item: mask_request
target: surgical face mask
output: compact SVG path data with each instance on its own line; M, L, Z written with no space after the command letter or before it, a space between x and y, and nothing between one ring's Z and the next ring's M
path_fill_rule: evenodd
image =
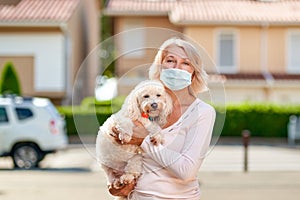
M162 69L160 76L160 79L166 87L174 91L180 90L191 85L191 80L192 74L184 70L173 68L169 68L171 69Z

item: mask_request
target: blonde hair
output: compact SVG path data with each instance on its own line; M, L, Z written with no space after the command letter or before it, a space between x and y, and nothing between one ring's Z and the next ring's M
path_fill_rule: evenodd
M167 48L173 46L177 46L183 49L186 54L188 57L194 69L194 78L192 79L192 83L189 87L189 90L192 95L197 96L199 93L207 90L207 74L204 70L203 68L201 56L199 51L190 43L186 41L179 38L171 38L167 40L160 46L160 47L158 52L155 57L154 61L150 67L149 72L149 78L153 80L160 80L160 74L162 69L162 65L161 65L167 53Z

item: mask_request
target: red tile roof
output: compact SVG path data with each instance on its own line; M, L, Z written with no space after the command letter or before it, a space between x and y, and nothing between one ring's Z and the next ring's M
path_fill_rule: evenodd
M261 73L239 73L235 74L221 74L226 77L226 80L264 80L265 78L265 76Z
M239 73L235 74L213 74L209 75L210 79L215 80L222 80L222 82L231 81L267 81L271 80L276 81L300 81L300 74L296 74L276 73L271 73L267 74L259 73Z
M199 1L187 1L190 3L182 3L180 8L174 10L174 12L171 12L170 19L175 23L211 23L215 24L226 23L259 24L263 23L276 24L300 24L300 0L281 0L270 2L263 2L255 0L201 0Z
M109 0L108 4L105 9L105 12L109 15L167 15L170 10L175 6L180 4L175 0Z
M49 23L56 22L64 22L68 20L71 16L79 3L79 0L21 0L18 4L14 5L4 4L0 4L0 23L23 23L45 22Z
M271 1L249 0L175 0L110 0L106 8L108 15L147 15L164 14L169 16L171 22L179 24L260 24L264 23L273 24L300 24L300 0L275 0Z
M285 74L281 73L283 74L272 74L273 78L276 80L295 80L300 81L300 74Z

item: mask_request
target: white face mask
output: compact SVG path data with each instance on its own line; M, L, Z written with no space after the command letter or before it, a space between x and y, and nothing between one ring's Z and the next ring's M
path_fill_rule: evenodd
M191 85L191 80L192 74L184 70L173 68L169 68L171 69L162 69L160 76L160 79L166 87L170 89L175 91L180 90Z

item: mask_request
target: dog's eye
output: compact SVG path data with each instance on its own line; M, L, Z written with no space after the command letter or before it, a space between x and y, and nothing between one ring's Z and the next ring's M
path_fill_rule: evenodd
M158 94L155 96L160 97L161 97L161 94Z
M149 95L145 95L142 97L146 98L149 98Z

